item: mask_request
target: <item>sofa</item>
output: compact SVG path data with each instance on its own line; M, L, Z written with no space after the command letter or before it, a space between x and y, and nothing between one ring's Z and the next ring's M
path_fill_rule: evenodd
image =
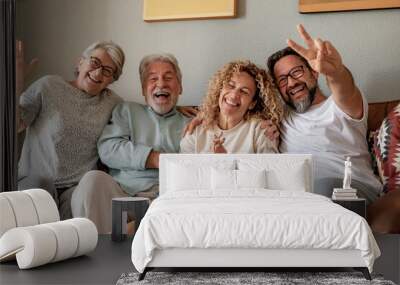
M400 103L400 100L394 100L377 103L369 103L368 126L368 132L371 133L379 129L384 119L396 105ZM384 200L384 203L379 203L376 207L372 207L370 211L368 211L368 218L369 222L372 223L372 227L374 231L385 233L393 231L388 230L388 226L381 228L375 224L379 225L382 224L382 220L389 220L385 218L387 217L382 217L382 213L386 214L388 205ZM24 131L18 135L18 144L19 154L22 147L24 136ZM106 172L108 171L107 167L99 161L98 168ZM388 194L393 195L392 192ZM400 209L400 205L398 205L399 210Z
M400 230L399 220L400 214L400 192L398 189L394 191L390 191L373 204L368 209L368 221L375 234L382 255L376 262L374 270L377 273L383 274L385 278L393 281L397 284L400 284L400 234L399 236ZM380 128L384 119L390 112L395 107L400 103L400 100L395 100L379 103L369 103L368 130L370 135L371 134Z
M378 129L381 125L383 120L388 114L396 105L400 103L400 100L392 100L394 101L389 101L377 103L369 103L368 122L368 131L374 131Z
M400 128L399 124L400 120L397 114L397 119L393 120L393 116L391 116L392 123L393 125L381 135L386 141L388 136L398 136L391 141L391 146L387 146L383 149L386 153L382 154L378 142L378 135L375 131L380 129L383 121L400 102L400 100L396 100L386 102L369 104L368 125L369 135L372 139L370 140L371 152L372 157L379 167L377 169L382 179L383 176L387 180L388 175L392 175L392 180L396 179L393 175L393 169L396 169L396 166L391 165L392 173L381 173L388 170L381 164L385 163L389 165L390 161L384 161L388 158L398 162L395 154L399 152L397 145L398 145L399 136L398 132ZM384 181L384 190L386 194L381 197L374 203L368 207L367 217L373 231L377 233L400 233L400 219L398 218L400 215L400 192L397 185ZM398 171L395 175L398 180Z

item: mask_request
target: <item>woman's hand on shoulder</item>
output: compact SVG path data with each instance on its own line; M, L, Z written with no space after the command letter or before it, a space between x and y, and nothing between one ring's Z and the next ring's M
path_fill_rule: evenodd
M263 120L261 123L260 127L263 129L264 129L264 135L269 139L272 141L276 141L279 142L280 134L279 128L270 120Z
M193 134L194 131L198 126L202 124L203 120L202 118L198 117L194 117L185 127L183 130L182 135L183 138L186 134L190 135Z

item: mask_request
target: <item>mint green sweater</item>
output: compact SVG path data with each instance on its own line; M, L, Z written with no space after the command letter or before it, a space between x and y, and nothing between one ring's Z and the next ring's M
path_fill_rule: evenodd
M104 129L102 134L98 142L98 147L99 155L103 163L107 165L110 169L110 173L126 192L133 195L140 191L144 191L159 183L158 180L158 169L146 169L145 164L148 156L151 150L158 151L164 153L178 153L182 131L188 119L174 109L165 115L159 115L152 110L149 106L131 102L125 102L116 106L113 111L111 121Z

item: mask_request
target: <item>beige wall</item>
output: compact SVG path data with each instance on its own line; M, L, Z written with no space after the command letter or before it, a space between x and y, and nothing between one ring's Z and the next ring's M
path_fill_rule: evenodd
M34 74L33 79L46 74L59 74L68 79L72 79L74 66L79 55L93 40L110 39L120 44L126 52L127 60L123 76L112 88L127 100L143 102L137 69L140 60L145 54L163 51L175 54L180 62L183 73L184 92L179 104L198 104L207 88L208 78L223 64L233 59L247 58L263 66L268 54L284 46L287 36L299 41L295 27L296 23L304 23L312 35L316 35L330 39L342 53L344 61L353 72L356 80L369 101L380 101L400 98L400 9L395 9L315 14L298 14L297 9L297 0L239 0L238 18L226 20L202 20L147 23L142 20L143 0L17 0L17 30L19 35L26 43L28 57L37 56L40 60L40 65ZM326 90L324 80L320 80L322 87Z

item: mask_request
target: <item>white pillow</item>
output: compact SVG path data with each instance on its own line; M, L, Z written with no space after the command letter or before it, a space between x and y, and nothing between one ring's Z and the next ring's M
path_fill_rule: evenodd
M306 191L311 188L309 188L309 184L305 174L305 168L306 166L304 162L299 163L295 163L288 165L288 167L284 169L270 169L267 174L268 188L273 189L281 190L300 191Z
M237 179L237 187L240 188L266 188L267 186L267 171L264 169L260 170L255 170L251 171L245 170L236 170Z
M195 164L189 161L178 161L176 162L169 162L167 166L168 174L166 183L167 187L167 191L181 191L197 189L206 190L211 190L211 171L213 168L218 169L234 169L235 165L235 161L220 161L212 166L203 164Z
M312 191L311 182L309 178L311 169L306 161L302 160L293 160L284 158L281 160L277 160L272 163L270 161L254 160L238 160L238 167L240 170L255 171L262 169L266 169L266 188L274 190L306 191Z
M222 189L227 190L236 190L236 170L222 169L220 169L212 168L211 173L211 189L214 190Z
M210 175L210 169L207 167L200 167L186 166L181 164L171 163L168 170L169 174L167 178L167 183L168 187L167 188L172 191L184 191L190 189L206 189L210 187L209 180L206 175Z
M211 171L211 186L212 190L239 190L243 188L264 188L267 186L266 181L266 173L265 169L248 171L246 170L237 170L217 169L213 168Z

